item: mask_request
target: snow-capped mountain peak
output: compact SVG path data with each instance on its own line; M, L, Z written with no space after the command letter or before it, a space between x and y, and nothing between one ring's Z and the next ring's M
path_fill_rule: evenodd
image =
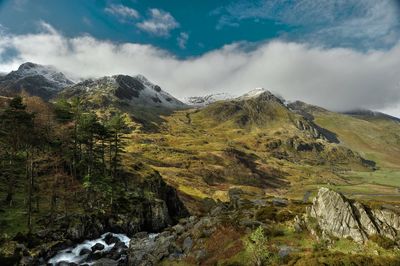
M44 66L28 62L21 65L18 69L0 77L0 94L7 96L14 96L19 94L24 91L25 92L32 96L37 96L47 100L53 97L65 87L75 84L62 73L52 66Z
M256 88L246 93L239 97L240 98L255 98L261 95L262 94L266 93L270 94L271 93L267 90L263 88Z
M143 76L139 75L134 77L126 75L116 75L109 77L104 77L93 80L86 80L64 90L62 94L67 97L77 95L88 98L99 97L99 96L107 98L126 102L133 105L151 107L162 107L171 109L182 108L186 107L186 105L168 93L161 89L161 87L152 83Z
M63 73L58 71L55 67L51 66L46 66L28 62L21 65L16 71L12 71L9 75L10 75L16 78L24 78L34 76L42 76L54 85L54 89L59 89L73 84L73 82L66 77Z

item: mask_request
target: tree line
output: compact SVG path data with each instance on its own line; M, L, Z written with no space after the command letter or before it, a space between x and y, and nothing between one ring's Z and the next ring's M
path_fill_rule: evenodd
M70 100L60 100L53 104L47 103L37 97L18 97L10 100L6 107L0 113L0 181L5 192L2 200L4 205L12 208L15 203L19 187L23 188L23 199L26 210L28 232L32 232L33 222L33 212L39 212L43 205L53 221L57 210L61 209L66 215L73 204L80 201L80 206L86 209L105 208L112 205L118 185L117 181L121 180L121 159L125 142L123 136L129 130L123 114L117 112L105 117L99 117L96 113L84 110L81 100L77 97Z

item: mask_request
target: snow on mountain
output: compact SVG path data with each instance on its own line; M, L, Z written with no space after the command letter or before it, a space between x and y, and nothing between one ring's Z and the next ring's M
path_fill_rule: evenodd
M285 99L278 95L276 95L270 92L270 91L263 88L257 88L248 92L237 98L235 99L238 100L258 99L259 99L271 101L275 101L280 103L281 104L285 105Z
M89 99L102 97L111 100L121 100L133 105L149 107L161 107L173 109L182 108L186 107L186 105L168 93L161 89L161 87L152 83L143 76L139 75L133 77L125 75L117 75L109 77L104 77L92 80L86 80L75 85L65 89L62 93L66 97L78 95Z
M269 91L263 88L258 88L254 89L246 93L239 97L238 98L238 99L242 99L255 98L261 95L262 94L266 93L270 93Z
M32 96L37 96L47 100L52 98L61 90L66 87L75 84L63 74L53 67L49 66L44 66L28 62L23 64L15 71L13 71L4 76L0 76L0 95L11 97L20 94L21 92L25 92Z
M160 103L166 107L173 108L177 108L184 107L187 105L174 97L172 95L161 89L161 87L150 82L147 78L142 75L137 75L133 77L138 80L144 85L145 89L141 92L139 96L145 97L146 99L151 98L154 102L154 99L159 99L155 102L161 101Z
M206 106L214 102L219 101L234 99L236 97L232 95L227 93L217 93L215 94L211 94L203 96L194 96L185 98L184 101L186 103L189 105L193 106L200 107Z
M41 76L48 81L50 85L48 89L58 90L65 87L73 84L73 82L67 78L64 74L60 72L55 68L51 66L47 66L36 64L29 62L23 64L15 71L13 71L7 75L10 79L16 80L29 77L37 76Z

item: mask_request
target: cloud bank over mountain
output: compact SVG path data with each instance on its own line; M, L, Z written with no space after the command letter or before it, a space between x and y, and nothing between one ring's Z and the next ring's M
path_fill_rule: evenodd
M96 39L87 35L70 38L65 36L50 25L42 22L40 32L33 34L15 35L0 31L0 72L16 69L21 62L31 61L36 63L56 66L62 71L76 79L118 74L142 74L160 85L175 96L182 98L187 96L207 94L217 92L226 92L237 95L244 93L255 87L264 87L290 100L298 99L334 110L347 110L357 108L365 108L379 110L390 109L392 114L399 115L400 91L399 79L400 63L400 44L395 45L389 50L373 50L362 52L351 49L337 48L325 48L304 43L285 42L280 40L269 41L255 45L243 42L230 44L197 57L182 59L154 46L134 43L116 43ZM8 52L16 55L6 60Z

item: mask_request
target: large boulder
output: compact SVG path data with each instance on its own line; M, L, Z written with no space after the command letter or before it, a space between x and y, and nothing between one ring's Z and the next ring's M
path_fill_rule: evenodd
M355 201L351 201L341 194L330 189L326 188L320 188L317 197L313 199L313 204L307 211L307 223L311 228L315 222L322 235L328 236L332 236L340 238L351 238L357 242L365 242L370 236L379 235L389 238L393 240L397 240L400 233L400 218L399 214L392 210L386 209L372 209L367 206Z

